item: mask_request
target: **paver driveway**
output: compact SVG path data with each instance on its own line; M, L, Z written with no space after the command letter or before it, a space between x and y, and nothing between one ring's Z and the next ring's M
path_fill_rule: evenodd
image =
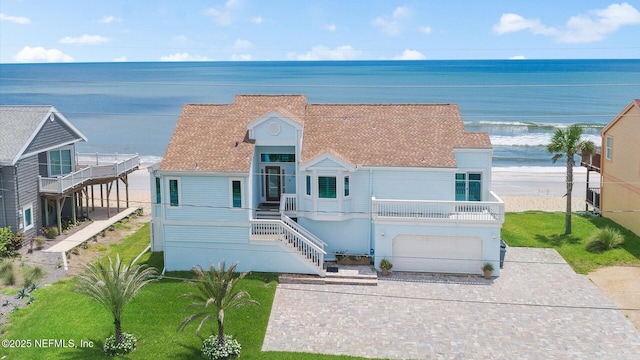
M476 277L465 277L410 274L398 274L380 280L377 287L360 286L279 284L277 290L262 350L339 354L376 358L463 359L640 359L640 333L586 276L575 274L554 249L509 248L501 277L491 281Z

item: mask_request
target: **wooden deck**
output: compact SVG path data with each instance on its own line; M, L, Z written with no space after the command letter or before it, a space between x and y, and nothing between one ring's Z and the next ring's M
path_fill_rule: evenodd
M74 172L58 177L39 177L39 192L44 195L50 194L55 195L66 194L86 185L94 184L116 179L122 176L130 173L138 169L140 163L140 159L138 155L108 154L93 154L95 161ZM77 167L82 167L82 164L78 164Z

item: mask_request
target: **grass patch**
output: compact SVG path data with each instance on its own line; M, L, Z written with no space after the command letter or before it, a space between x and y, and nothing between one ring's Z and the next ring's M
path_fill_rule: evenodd
M606 218L575 214L572 217L572 234L568 236L564 234L565 213L561 212L550 213L546 212L507 213L502 230L502 237L508 245L518 247L528 247L555 248L558 252L572 267L578 273L585 274L599 267L615 265L640 265L640 237L627 229ZM593 253L586 250L586 246L590 238L599 230L607 227L616 229L624 235L625 241L620 247L601 253Z
M18 349L0 348L0 358L17 359L106 359L102 349L105 339L114 333L113 320L107 311L89 298L72 291L76 280L66 280L37 290L37 299L34 303L11 314L4 339L62 339L73 340L75 347L24 348ZM195 292L195 288L182 279L193 279L193 272L168 272L164 278L145 287L126 308L123 317L123 331L134 334L138 339L138 348L121 359L199 359L202 340L215 332L216 322L211 322L203 328L199 337L195 333L196 325L189 326L185 331L177 332L177 326L190 313L182 311L192 300L179 298L183 293ZM225 312L225 330L242 344L241 359L304 359L354 359L353 357L295 353L269 352L261 351L277 283L277 274L261 273L251 273L238 284L238 288L248 291L252 298L260 302L261 306L249 306ZM113 258L118 251L123 259L129 260L135 257L148 245L149 229L148 224L117 245L111 246L107 254ZM138 262L162 269L162 253L152 253L146 252ZM93 347L80 347L80 340L93 343Z

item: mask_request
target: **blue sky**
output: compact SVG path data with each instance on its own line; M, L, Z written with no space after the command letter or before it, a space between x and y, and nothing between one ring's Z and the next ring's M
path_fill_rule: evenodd
M411 59L547 59L570 58L639 58L640 1L619 2L592 0L497 0L493 1L453 0L446 1L416 0L399 1L383 0L237 0L217 1L191 0L187 1L77 0L3 0L0 4L0 63L35 62L185 61L350 60Z

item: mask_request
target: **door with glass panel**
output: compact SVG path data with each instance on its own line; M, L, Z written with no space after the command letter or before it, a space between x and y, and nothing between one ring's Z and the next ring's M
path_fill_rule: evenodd
M265 188L266 196L266 201L280 201L281 189L281 185L280 166L266 166L265 169L265 175L266 179L265 183L266 189Z

